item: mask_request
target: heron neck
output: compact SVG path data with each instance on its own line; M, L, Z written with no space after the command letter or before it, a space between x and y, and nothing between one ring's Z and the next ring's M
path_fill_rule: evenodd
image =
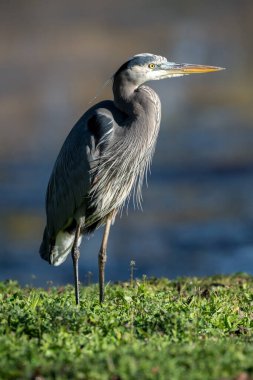
M139 86L131 82L125 77L119 75L118 77L114 78L113 86L114 102L118 109L119 109L123 112L129 116L133 116L137 114L139 111L138 102L135 101L135 91L138 87Z

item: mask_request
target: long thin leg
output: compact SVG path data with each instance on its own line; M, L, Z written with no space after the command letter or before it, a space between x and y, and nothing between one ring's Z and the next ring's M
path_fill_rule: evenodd
M80 301L79 294L79 280L78 265L78 261L80 256L80 252L78 246L78 242L80 234L80 224L78 224L76 228L75 236L73 246L71 251L73 263L74 272L75 292L75 296L76 304L78 305Z
M105 282L104 278L104 274L106 259L106 251L109 234L112 221L112 215L109 215L107 219L103 237L101 247L99 253L98 259L99 267L99 282L100 298L100 302L101 304L104 300L104 282Z

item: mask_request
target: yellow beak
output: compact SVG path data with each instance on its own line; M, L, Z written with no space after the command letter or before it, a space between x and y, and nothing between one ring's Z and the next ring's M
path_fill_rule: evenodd
M213 72L217 71L224 70L224 68L220 67L201 65L189 64L185 64L169 63L164 65L164 67L160 67L165 70L166 74L164 75L183 75L196 74Z
M183 74L191 74L206 73L213 72L217 71L224 70L224 68L212 66L199 65L189 64L182 64L176 71Z

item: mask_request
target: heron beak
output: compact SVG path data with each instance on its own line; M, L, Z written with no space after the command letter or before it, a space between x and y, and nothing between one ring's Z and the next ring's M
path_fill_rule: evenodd
M225 69L220 67L201 65L189 64L183 63L185 64L170 63L170 62L161 67L165 72L165 73L164 77L177 76L193 74L197 74L213 72L223 70Z

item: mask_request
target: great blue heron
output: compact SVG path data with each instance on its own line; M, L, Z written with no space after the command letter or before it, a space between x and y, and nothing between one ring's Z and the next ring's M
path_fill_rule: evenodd
M106 258L106 250L110 227L118 211L124 204L132 190L138 204L141 200L141 191L143 179L150 164L154 151L160 124L161 107L159 97L153 89L142 84L148 81L181 76L196 73L206 73L223 69L217 67L169 62L166 58L148 53L135 55L121 66L113 76L113 90L114 100L103 101L93 106L83 115L70 132L63 145L54 166L48 185L46 197L46 205L47 221L40 250L41 257L56 266L64 262L71 251L74 270L76 303L79 304L79 286L78 267L79 251L82 235L92 232L101 225L106 224L99 254L99 278L100 302L104 301L104 273Z

